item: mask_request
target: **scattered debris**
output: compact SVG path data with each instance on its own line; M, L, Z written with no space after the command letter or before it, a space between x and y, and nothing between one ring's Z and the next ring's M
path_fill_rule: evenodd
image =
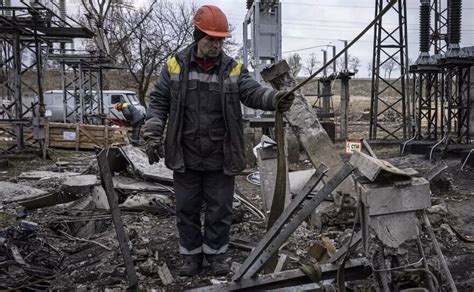
M149 164L148 159L145 153L140 149L131 145L127 145L120 148L121 152L132 168L135 174L142 178L151 180L159 182L172 182L173 178L172 171L167 168L164 163L164 160L160 160L160 162L152 165Z

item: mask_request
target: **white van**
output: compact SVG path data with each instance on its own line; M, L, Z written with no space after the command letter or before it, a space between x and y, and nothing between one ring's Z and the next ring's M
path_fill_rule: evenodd
M114 104L118 102L126 102L132 104L144 113L146 113L146 109L141 105L135 92L124 90L103 90L102 94L104 110L104 114L111 119L125 120L121 112L114 109ZM47 113L46 115L49 116L50 121L63 122L64 118L63 90L50 90L44 92L44 101ZM74 98L69 98L67 104L68 112L72 112L74 108ZM74 117L72 116L67 119L71 123ZM92 91L93 96L100 93ZM83 101L87 103L87 94Z

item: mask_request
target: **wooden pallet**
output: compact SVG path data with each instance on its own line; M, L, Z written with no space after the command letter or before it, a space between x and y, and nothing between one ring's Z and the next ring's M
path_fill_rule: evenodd
M48 147L55 148L60 148L80 150L91 150L97 147L103 148L115 144L123 145L128 143L128 136L127 134L130 129L126 127L114 127L99 125L94 125L67 123L48 123L45 127L45 142ZM15 132L15 126L11 123L0 123L0 136L5 139L1 139L11 145L15 144L15 138L8 134L8 132ZM34 141L31 127L24 127L24 134L25 142L33 143Z

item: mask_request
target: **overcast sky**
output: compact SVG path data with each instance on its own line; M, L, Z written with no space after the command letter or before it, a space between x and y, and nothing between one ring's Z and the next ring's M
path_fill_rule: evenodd
M304 63L311 53L315 53L320 61L322 61L322 47L307 49L311 47L329 45L336 45L338 52L344 45L339 39L351 40L374 18L375 0L281 0L282 6L282 41L283 59L290 54L297 52L301 55ZM237 43L242 43L242 24L247 11L245 0L183 0L191 5L193 3L197 6L208 4L216 5L222 9L230 22L236 29L233 33L233 38ZM408 39L409 57L414 60L418 57L419 21L419 0L408 0ZM474 1L463 0L461 46L474 46ZM367 64L371 61L373 41L373 32L369 31L362 39L351 48L350 54L360 58L362 66L358 77L367 77ZM383 19L386 28L394 27L397 21L396 16L392 13ZM81 0L68 0L69 10L77 11L77 5ZM148 0L131 0L127 2L140 6ZM328 48L328 58L332 53L332 48ZM13 0L14 5L19 0Z
M304 61L314 52L322 62L322 56L321 47L310 49L305 48L330 44L336 46L338 51L344 46L340 39L352 40L374 17L376 0L281 0L282 12L282 42L283 58L295 52L299 53ZM197 6L205 4L212 4L220 7L228 17L229 22L236 27L232 38L242 44L242 25L246 12L246 5L244 0L193 0ZM415 60L419 53L419 1L409 0L407 13L409 57ZM362 67L358 76L367 77L367 64L372 59L373 35L372 29L357 43L351 49L349 53L360 58ZM474 1L463 1L461 46L474 46ZM393 12L383 19L387 28L394 27L398 21ZM332 52L332 48L328 48L328 59Z

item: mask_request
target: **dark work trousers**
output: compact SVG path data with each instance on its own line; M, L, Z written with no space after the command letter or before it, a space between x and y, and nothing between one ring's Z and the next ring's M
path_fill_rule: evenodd
M226 175L221 171L196 171L187 169L184 173L174 172L173 176L176 196L176 209L177 223L180 239L179 249L181 254L185 254L189 255L201 253L210 254L218 254L226 252L228 247L230 230L232 215L232 207L235 177ZM204 234L202 234L201 227L201 215L202 202L206 203L204 223Z

